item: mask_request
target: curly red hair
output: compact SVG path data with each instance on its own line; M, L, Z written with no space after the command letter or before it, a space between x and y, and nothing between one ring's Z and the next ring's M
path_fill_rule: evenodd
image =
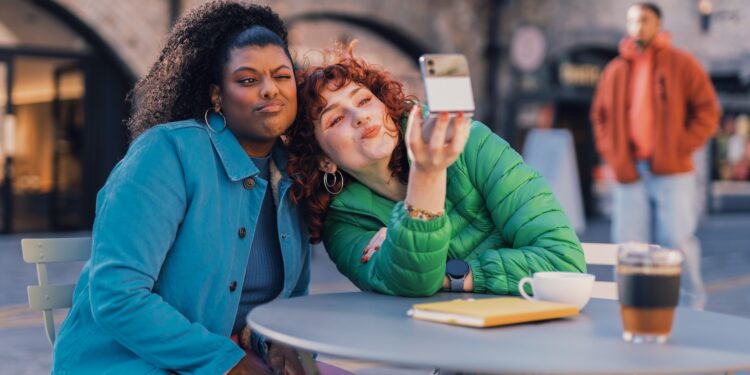
M294 203L304 205L311 235L311 244L319 243L322 238L323 226L328 209L333 197L323 186L324 173L318 168L326 155L315 140L313 120L318 118L320 112L326 105L326 101L321 95L324 90L331 89L335 91L352 82L367 88L384 104L395 124L400 124L401 119L411 108L417 99L406 94L402 83L397 81L385 70L352 55L355 43L351 43L347 49L339 48L334 52L334 63L304 69L298 72L298 105L297 124L291 128L288 137L288 143L290 155L287 170L293 181L291 197ZM406 150L401 129L398 125L398 141L388 165L394 177L406 185L408 179L409 169ZM343 188L347 181L354 179L339 168L344 176L343 180L338 180L331 190L336 191Z

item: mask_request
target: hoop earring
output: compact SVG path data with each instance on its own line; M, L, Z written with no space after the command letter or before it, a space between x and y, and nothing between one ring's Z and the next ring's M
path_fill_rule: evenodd
M327 172L324 173L323 183L324 187L329 194L335 195L339 194L343 190L344 184L344 180L343 175L338 169L335 173L331 173ZM341 183L340 188L336 191L331 191L335 187L338 182L339 178L340 175ZM333 176L333 181L332 184L329 180L330 176Z
M218 130L213 129L208 119L209 111L213 110L211 108L210 108L205 111L204 116L204 120L208 130L214 133L218 133L222 131L227 127L226 120L221 110L217 111L214 110L214 113L218 114L222 119L223 121L223 127L222 127Z

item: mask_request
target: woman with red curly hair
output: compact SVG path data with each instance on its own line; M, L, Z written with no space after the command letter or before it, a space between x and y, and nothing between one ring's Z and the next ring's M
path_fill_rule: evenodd
M451 120L446 112L439 115L427 143L421 137L425 117L421 106L404 92L403 85L383 70L353 56L351 45L347 53L339 53L336 63L311 68L302 73L298 87L298 125L289 137L290 159L287 170L294 181L293 199L307 207L312 243L323 241L329 255L340 271L361 289L406 296L429 296L441 290L502 294L518 294L518 280L535 272L551 270L585 272L585 264L579 240L544 179L524 163L519 155L504 141L483 124L458 116ZM450 121L455 126L452 138L446 136Z

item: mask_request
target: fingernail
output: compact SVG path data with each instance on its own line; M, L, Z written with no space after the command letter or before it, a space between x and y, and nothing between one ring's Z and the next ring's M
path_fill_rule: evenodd
M449 116L449 114L445 112L442 112L440 115L441 119L443 120L447 120Z
M375 246L374 250L376 250L376 251L380 249L380 246Z

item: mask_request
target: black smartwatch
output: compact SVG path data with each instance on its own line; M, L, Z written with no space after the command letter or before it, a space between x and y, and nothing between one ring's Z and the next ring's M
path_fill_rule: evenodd
M446 274L450 281L450 292L462 292L463 290L464 282L466 277L469 273L470 269L469 265L466 261L458 259L452 259L447 261L446 266Z

